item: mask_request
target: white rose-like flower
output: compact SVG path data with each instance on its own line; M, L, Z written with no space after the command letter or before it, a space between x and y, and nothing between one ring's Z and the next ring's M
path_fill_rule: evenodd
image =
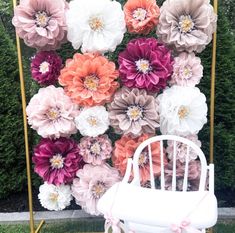
M206 98L204 94L196 87L190 87L174 86L168 89L167 89L160 95L156 98L159 102L160 126L161 134L173 134L177 135L186 136L192 134L197 134L201 130L203 126L207 121L207 109Z
M39 187L39 192L38 197L42 206L47 209L49 210L53 210L57 211L65 209L68 205L69 206L72 199L71 190L69 185L64 185L56 186L52 184L45 183Z
M109 127L109 121L108 112L107 112L105 107L101 106L96 106L92 107L83 109L79 115L75 118L75 123L77 128L83 136L86 136L95 137L105 133L105 132Z
M123 12L121 8L121 4L115 1L105 0L74 0L69 3L69 10L67 11L66 18L68 29L68 34L67 38L73 45L74 49L78 49L81 47L82 52L98 52L103 53L109 51L113 51L117 48L115 47L120 44L126 31L126 26Z

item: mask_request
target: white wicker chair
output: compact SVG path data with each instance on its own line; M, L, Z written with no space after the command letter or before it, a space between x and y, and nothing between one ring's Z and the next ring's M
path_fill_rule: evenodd
M106 217L107 215L113 219L120 219L124 221L124 225L120 222L118 226L123 226L125 232L146 233L187 233L200 232L204 233L206 228L212 227L217 222L217 201L214 195L214 164L208 165L204 154L199 147L187 139L181 137L169 135L162 135L153 137L141 143L135 152L133 159L129 159L125 176L122 182L115 185L105 193L98 203L98 208ZM198 191L187 191L188 183L188 169L190 148L192 148L197 154L201 164L201 173L199 187ZM173 155L173 164L172 187L171 191L165 190L164 164L163 145L166 140L172 140L174 146ZM185 168L182 191L176 191L176 147L177 143L184 143L187 147L187 155L185 159ZM151 188L145 188L140 186L139 168L139 158L142 152L146 148L149 156L150 176L150 180ZM161 165L160 188L156 190L154 174L152 168L151 144L160 142L161 156ZM207 175L209 170L209 190L206 190ZM128 183L133 168L134 177L132 182Z

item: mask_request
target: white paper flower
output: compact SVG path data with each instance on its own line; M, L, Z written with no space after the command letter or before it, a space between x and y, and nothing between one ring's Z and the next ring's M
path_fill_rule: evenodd
M57 211L65 209L68 205L69 206L72 199L71 190L69 185L64 185L56 186L52 184L45 183L39 187L39 192L38 197L42 206L47 209L49 210L53 210Z
M158 96L159 105L160 123L160 129L163 134L174 134L184 136L191 134L197 134L201 130L203 126L207 121L207 109L206 98L204 94L196 87L190 87L174 86L165 90L162 94Z
M75 123L77 128L83 136L86 136L95 137L102 134L107 130L109 126L109 122L108 113L105 108L106 107L100 106L94 106L96 107L87 108L83 109L79 115L75 118Z
M105 0L74 0L69 3L69 9L66 15L67 24L68 28L68 39L73 45L74 49L78 49L81 47L82 52L98 52L103 53L107 51L114 51L117 45L121 43L126 29L124 14L121 8L121 4L115 1Z

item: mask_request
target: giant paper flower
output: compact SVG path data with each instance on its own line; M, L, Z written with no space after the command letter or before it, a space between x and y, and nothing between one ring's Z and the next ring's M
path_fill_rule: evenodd
M57 185L71 183L77 172L82 167L84 163L80 154L79 153L79 148L77 143L71 139L64 138L60 138L55 140L47 139L42 139L39 144L35 147L33 156L32 160L35 165L34 170L37 174L50 184L53 184Z
M146 134L142 134L142 135L138 137L133 139L128 136L122 136L122 138L116 141L115 144L114 152L112 158L113 164L120 172L122 176L124 176L126 171L127 163L129 158L133 158L133 156L137 148L143 141L147 140L150 136ZM145 148L142 152L139 158L140 179L144 183L150 180L150 170L149 159L148 150ZM156 176L160 175L161 168L160 151L160 143L158 142L151 144L151 146L153 169L154 175ZM166 158L164 153L165 163L167 162Z
M111 97L119 86L118 82L114 80L116 80L118 76L118 72L115 68L115 64L109 61L104 57L100 55L86 54L82 54L76 53L73 58L67 60L65 68L61 70L61 74L59 78L59 83L65 87L65 91L68 96L70 96L73 102L80 104L78 105L86 106L103 105L103 104L111 101Z
M198 0L194 1L176 0L166 0L163 4L160 10L160 15L157 33L160 37L163 42L169 45L174 47L177 51L200 52L209 44L212 39L212 35L216 28L217 17L209 0Z
M170 81L170 85L189 86L194 86L198 84L199 84L200 80L203 76L203 67L201 64L201 60L198 56L197 58L194 53L188 53L182 52L184 53L180 53L178 57L175 57L175 61L174 66L173 73L172 77Z
M52 184L45 183L39 187L39 192L38 197L40 202L43 207L49 210L53 210L57 211L65 209L68 205L69 206L72 199L71 190L69 185L64 185L56 186Z
M115 1L105 0L74 0L69 3L69 10L66 15L67 22L68 28L68 40L72 42L74 49L78 49L81 47L82 52L98 52L103 53L109 51L114 51L117 45L121 43L124 34L126 30L124 16L124 14L121 8L121 4Z
M114 99L108 107L110 123L113 128L115 129L116 133L121 134L132 134L133 136L137 136L143 133L148 133L150 134L155 133L156 128L159 127L159 116L157 112L158 105L153 96L147 94L145 90L140 90L136 88L130 89L124 87L117 92L114 96Z
M118 58L120 75L122 81L125 86L130 87L136 87L141 89L145 89L152 92L157 92L162 89L166 88L167 81L170 77L172 73L173 67L173 59L170 52L164 45L159 43L155 38L140 38L131 40L127 45L127 49L120 53Z
M160 129L163 134L174 134L184 136L191 134L197 134L201 130L203 126L207 121L207 109L206 98L204 94L196 87L190 87L174 86L166 90L162 94L158 96L159 105L160 123Z
M117 182L121 180L120 179L119 173L115 168L111 168L109 165L105 164L98 166L94 166L87 163L82 169L77 172L77 178L74 179L72 187L72 194L75 198L77 204L81 206L85 211L93 215L98 215L102 214L97 210L97 202L107 190Z
M38 49L47 50L54 50L60 47L61 43L66 42L67 28L65 21L65 12L67 9L67 4L65 0L58 0L54 1L48 0L20 0L20 4L15 8L14 12L14 16L12 22L16 29L16 31L20 38L22 38L27 45Z
M48 85L55 84L58 79L62 65L62 60L55 52L51 51L42 51L38 53L33 58L31 62L31 74L34 80L43 85Z
M51 85L45 88L41 88L38 93L33 96L28 105L26 109L28 120L29 125L31 125L31 128L35 129L39 135L45 138L49 137L52 138L67 137L77 132L77 130L74 121L75 116L79 114L78 107L74 104L73 104L69 97L65 94L63 88L57 88Z
M124 10L125 18L128 30L131 33L144 34L146 35L155 28L156 24L157 25L160 12L159 8L157 5L155 0L128 0L124 6Z

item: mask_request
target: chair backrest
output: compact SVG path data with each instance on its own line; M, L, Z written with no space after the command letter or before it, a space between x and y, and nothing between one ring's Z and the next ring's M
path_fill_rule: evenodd
M187 191L188 183L189 156L190 151L194 151L198 156L201 166L201 170L199 186L199 191L205 190L208 171L209 169L209 190L214 192L214 168L213 164L208 165L204 154L200 148L196 144L189 140L185 138L177 136L171 135L162 135L160 136L156 136L148 139L140 144L134 153L133 160L129 159L126 174L124 178L124 182L127 182L130 176L132 165L133 169L134 177L132 183L137 185L141 185L140 184L139 159L142 152L147 149L150 169L150 178L151 188L155 188L155 180L153 168L152 154L151 145L154 143L160 143L160 159L161 163L160 182L160 189L165 190L164 154L164 141L169 141L167 140L173 141L173 152L172 161L173 165L172 172L172 185L171 190L176 192L177 166L176 167L177 160L176 156L177 150L177 143L185 144L187 153L186 154L184 171L183 182L183 186L182 191Z

